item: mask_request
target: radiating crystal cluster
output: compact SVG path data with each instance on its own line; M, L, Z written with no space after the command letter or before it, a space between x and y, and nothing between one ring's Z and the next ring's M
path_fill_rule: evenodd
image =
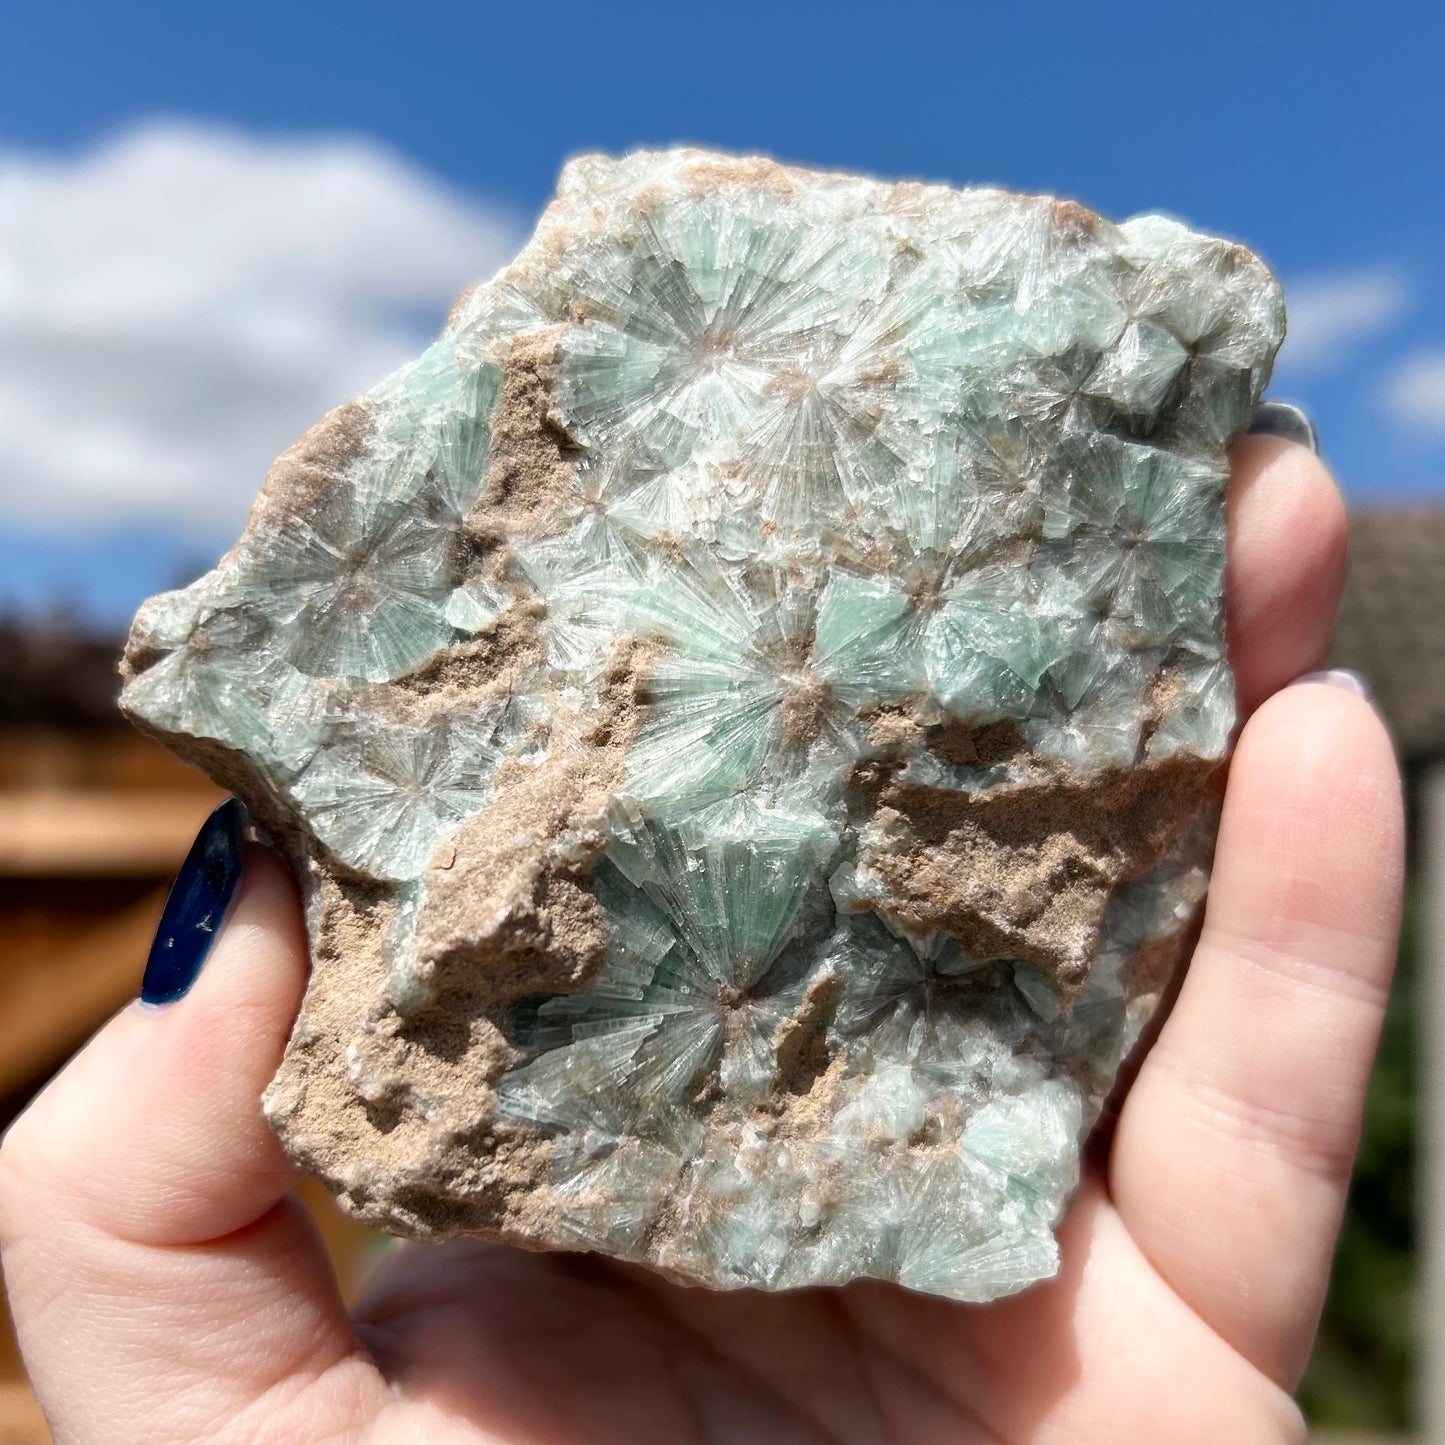
M1205 879L1233 704L1222 626L1225 449L1255 408L1284 328L1279 288L1249 253L1153 215L1116 225L1056 199L864 181L682 150L576 161L519 260L460 300L437 344L359 401L332 414L276 463L238 546L206 578L144 607L128 650L125 709L242 795L303 878L316 968L268 1110L288 1149L362 1217L422 1238L467 1231L539 1246L600 1250L716 1286L790 1287L870 1276L969 1301L1014 1291L1056 1269L1053 1227L1077 1180L1080 1144L1169 975Z

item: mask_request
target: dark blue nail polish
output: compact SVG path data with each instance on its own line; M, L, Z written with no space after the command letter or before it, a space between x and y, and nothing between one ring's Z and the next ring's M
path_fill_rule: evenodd
M1315 454L1320 455L1320 445L1317 429L1305 411L1292 403L1269 400L1261 403L1249 427L1249 434L1277 436L1305 446Z
M171 887L143 977L140 996L144 1003L159 1004L176 1001L186 994L198 976L224 920L243 870L247 817L243 805L233 797L218 807L203 825Z

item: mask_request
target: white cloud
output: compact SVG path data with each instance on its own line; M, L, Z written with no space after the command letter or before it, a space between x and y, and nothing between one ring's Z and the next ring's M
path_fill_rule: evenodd
M1416 352L1403 358L1386 379L1383 389L1383 401L1386 409L1396 420L1415 433L1445 439L1445 347Z
M511 217L464 197L374 142L360 139L268 139L184 122L144 125L81 155L57 157L0 150L0 518L73 531L150 521L208 540L230 540L272 457L326 410L372 385L434 333L449 301L466 282L487 276L514 251L519 234Z
M1319 274L1301 278L1285 286L1288 321L1287 337L1278 360L1281 371L1295 374L1329 370L1348 361L1357 346L1388 330L1403 314L1410 301L1410 289L1403 275L1386 267Z

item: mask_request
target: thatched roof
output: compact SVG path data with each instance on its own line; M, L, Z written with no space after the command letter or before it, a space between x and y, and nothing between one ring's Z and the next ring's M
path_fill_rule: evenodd
M1351 516L1349 571L1330 659L1331 665L1351 668L1366 677L1407 761L1445 757L1445 508L1362 509Z

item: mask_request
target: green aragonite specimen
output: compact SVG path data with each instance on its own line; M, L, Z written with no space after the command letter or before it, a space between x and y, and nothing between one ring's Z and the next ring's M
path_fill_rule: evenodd
M412 364L319 424L273 468L242 539L207 577L144 606L127 651L125 709L240 795L297 868L307 902L314 978L266 1109L289 1152L363 1219L420 1238L469 1232L539 1247L599 1250L708 1285L783 1288L872 1276L967 1301L1014 1292L1057 1268L1053 1229L1077 1181L1081 1144L1170 975L1204 885L1234 708L1222 616L1226 445L1249 423L1284 328L1279 287L1250 253L1153 215L1115 225L1054 199L873 182L685 151L577 160L518 261L459 301L440 340Z

